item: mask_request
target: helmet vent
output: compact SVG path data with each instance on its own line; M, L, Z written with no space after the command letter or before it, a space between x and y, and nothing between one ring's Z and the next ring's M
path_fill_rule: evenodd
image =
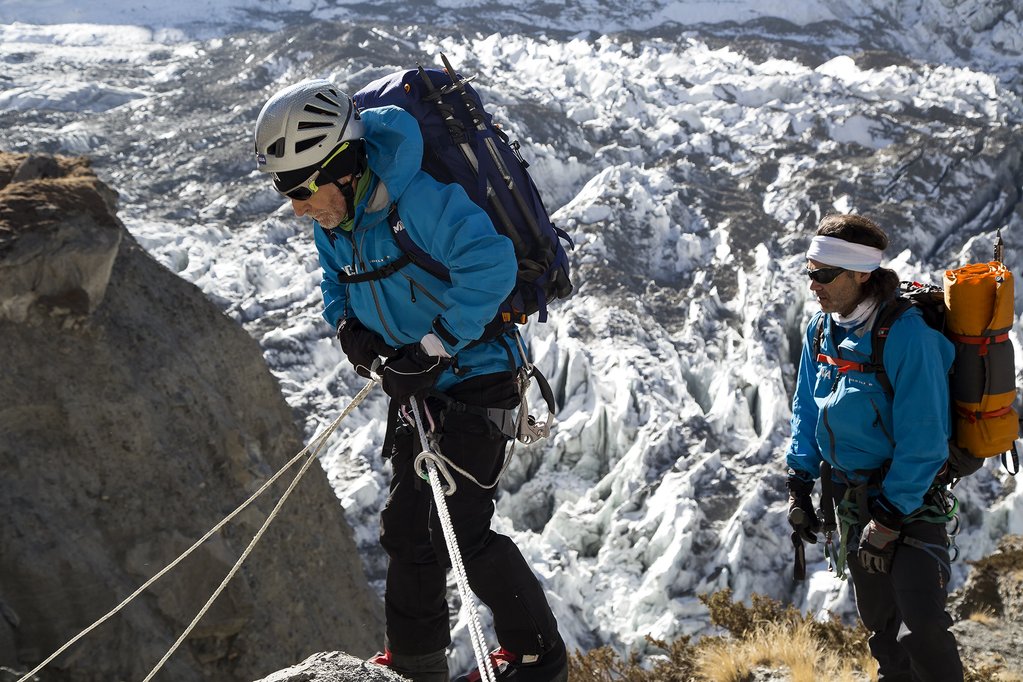
M315 95L316 98L332 107L338 107L339 103L335 100L328 97L322 92L317 92ZM336 96L336 94L332 89L330 92Z
M299 130L303 130L334 127L334 124L330 122L303 121L298 123L297 128Z
M280 137L267 148L267 154L279 158L285 156L286 146L286 141L284 137Z
M300 153L322 142L326 137L324 134L310 139L300 141L295 144L295 149L296 153Z
M337 117L338 116L337 112L330 111L307 103L304 107L304 111L311 113L327 116Z

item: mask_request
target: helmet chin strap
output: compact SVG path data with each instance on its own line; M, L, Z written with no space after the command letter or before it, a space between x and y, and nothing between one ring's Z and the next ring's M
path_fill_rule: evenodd
M353 176L349 182L343 184L337 180L333 181L333 184L338 187L346 203L346 213L342 221L343 222L352 218L354 214L355 194L355 190L354 185L360 176Z

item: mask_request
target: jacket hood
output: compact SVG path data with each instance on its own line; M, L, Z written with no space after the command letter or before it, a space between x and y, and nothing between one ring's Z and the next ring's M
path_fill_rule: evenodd
M393 199L399 198L404 192L415 175L421 168L424 145L418 122L409 114L395 105L365 110L361 115L365 128L365 140L368 164L373 173L382 181Z

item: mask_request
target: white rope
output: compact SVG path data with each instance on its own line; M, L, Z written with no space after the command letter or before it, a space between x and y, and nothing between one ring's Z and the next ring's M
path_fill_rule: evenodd
M220 593L248 555L299 480L343 419L364 399L378 382L372 379L352 400L345 409L324 432L314 438L313 442L296 455L244 502L210 530L183 553L145 583L113 609L73 638L21 678L16 682L28 682L33 676L83 637L108 620L182 561L259 497L279 478L315 446L315 448L269 517L233 568L227 577L178 641L145 679L149 680L159 669L176 649Z
M436 454L431 450L415 398L409 399L424 452L420 456L425 464L435 503L463 607L468 610L470 637L478 665L479 671L483 682L496 682L485 638L478 614L476 601L470 587L445 499L445 492L442 486L436 464Z

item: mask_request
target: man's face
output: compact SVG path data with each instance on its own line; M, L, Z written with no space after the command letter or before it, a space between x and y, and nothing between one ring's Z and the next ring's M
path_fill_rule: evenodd
M869 273L865 273L850 271L844 271L831 282L825 285L810 279L810 289L813 293L823 312L828 313L838 312L843 315L851 314L862 298L862 287L869 277ZM824 269L833 267L813 260L808 260L807 268L811 270Z
M336 184L330 183L322 186L306 200L290 199L295 215L299 217L308 216L320 223L324 228L331 229L337 227L348 215L349 209L345 198ZM351 175L339 181L342 185L351 181Z

